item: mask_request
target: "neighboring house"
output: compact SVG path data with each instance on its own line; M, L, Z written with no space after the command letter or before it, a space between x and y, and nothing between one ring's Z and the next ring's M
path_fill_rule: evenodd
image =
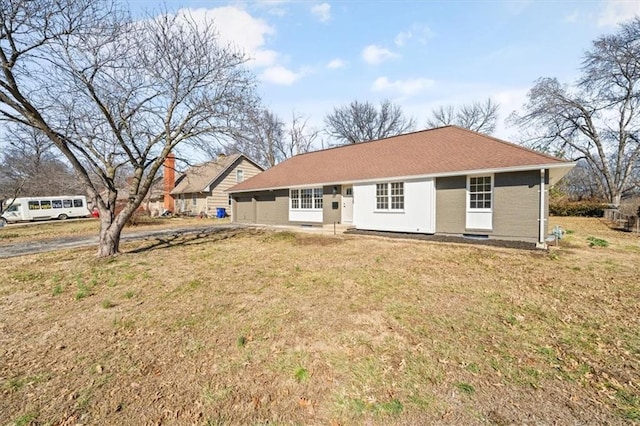
M548 200L548 186L554 184L570 170L575 164L488 136L454 126L447 126L373 141L323 150L295 156L254 177L232 187L229 191L233 199L233 220L238 223L319 225L334 223L352 224L356 229L481 237L537 242L543 245L547 234Z
M218 208L225 208L230 216L231 197L225 191L234 185L252 177L263 171L260 166L242 154L229 155L220 155L216 160L192 167L176 180L175 187L169 192L175 201L175 213L195 215L204 214L211 216L216 214Z

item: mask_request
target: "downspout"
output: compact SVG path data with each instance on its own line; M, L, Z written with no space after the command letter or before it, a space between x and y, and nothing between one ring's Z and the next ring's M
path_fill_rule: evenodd
M546 176L545 169L540 169L540 198L539 221L539 239L538 243L536 247L546 249L545 232L545 174Z

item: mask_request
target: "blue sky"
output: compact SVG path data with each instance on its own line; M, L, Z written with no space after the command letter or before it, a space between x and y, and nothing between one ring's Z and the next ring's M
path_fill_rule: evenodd
M323 117L335 107L355 100L377 102L389 98L416 120L418 129L423 128L432 108L441 105L455 105L492 98L501 104L501 115L496 136L515 141L517 130L504 126L504 118L524 103L528 91L538 77L556 77L562 82L571 83L578 75L583 53L599 35L616 31L616 25L640 13L640 1L515 1L400 1L376 0L302 1L269 0L247 1L170 1L167 6L171 11L186 10L194 17L208 16L214 19L223 39L233 42L251 58L250 67L259 79L259 92L265 105L285 119L294 111L310 118L310 123L319 128L323 126ZM130 2L135 14L154 7L155 3L139 0Z

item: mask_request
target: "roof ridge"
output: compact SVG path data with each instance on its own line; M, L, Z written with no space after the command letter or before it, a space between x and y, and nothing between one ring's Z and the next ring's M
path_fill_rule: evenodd
M390 139L412 135L420 133L424 133L449 127L459 127L454 125L446 125L437 127L418 130L413 131L396 135L389 136L377 139L374 139L341 145L334 146L313 151L306 152L297 154L284 160L283 162L296 157L322 152L338 149L347 148L360 145L386 141Z
M542 152L529 148L525 146L504 140L497 137L469 129L460 126L454 125L449 125L447 126L443 126L435 129L446 127L451 127L488 138L500 143L523 150L555 160L561 159L561 158Z

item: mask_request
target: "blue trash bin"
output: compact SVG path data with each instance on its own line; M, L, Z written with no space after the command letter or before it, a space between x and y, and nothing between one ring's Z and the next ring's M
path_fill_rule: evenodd
M217 209L217 213L216 217L219 218L225 218L226 216L226 208L222 207L218 207Z

